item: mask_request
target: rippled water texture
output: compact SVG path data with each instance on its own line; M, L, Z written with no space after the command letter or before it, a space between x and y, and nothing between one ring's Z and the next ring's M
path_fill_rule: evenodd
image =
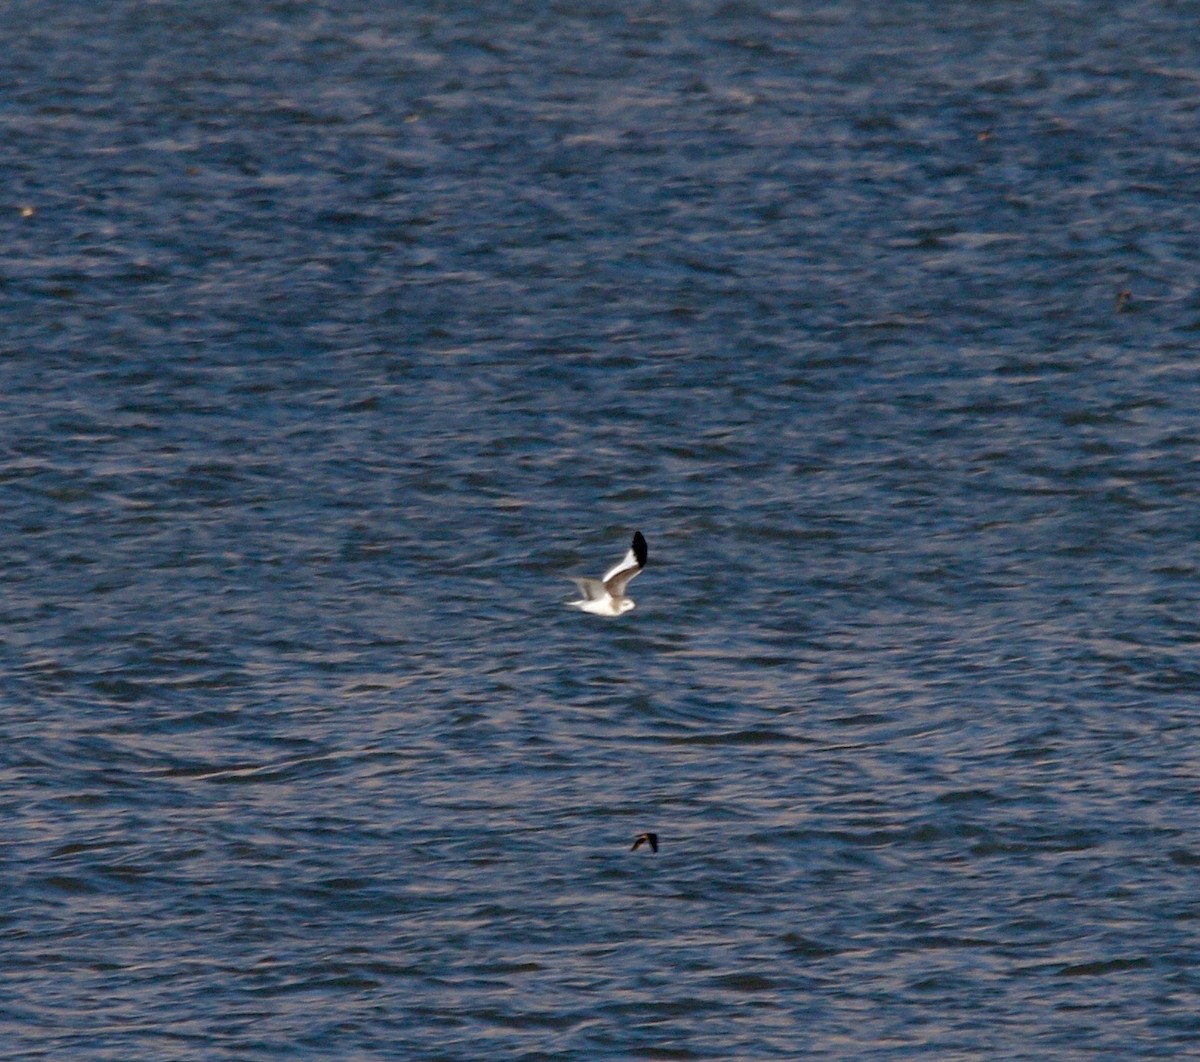
M677 3L57 2L5 4L0 82L0 501L3 513L0 756L0 1041L5 1059L758 1059L891 1057L1183 1057L1200 1039L1198 630L1200 42L1193 5L1164 3ZM567 573L599 574L638 528L650 543L633 614L609 621L567 610ZM662 846L628 850L649 829Z

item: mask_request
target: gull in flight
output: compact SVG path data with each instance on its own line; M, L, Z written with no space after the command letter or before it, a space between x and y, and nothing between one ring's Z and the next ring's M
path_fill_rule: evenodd
M637 836L630 851L635 851L644 844L648 844L655 854L658 850L658 834L651 832L646 832Z
M612 617L620 615L634 608L635 602L624 595L625 587L645 566L648 556L647 543L639 530L634 534L631 547L624 558L610 569L601 579L573 578L581 593L580 599L566 603L592 614Z

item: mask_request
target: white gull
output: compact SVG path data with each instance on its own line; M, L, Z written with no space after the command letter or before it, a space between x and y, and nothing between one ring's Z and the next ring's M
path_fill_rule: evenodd
M634 608L635 602L624 595L625 587L645 566L648 556L647 543L640 530L634 534L631 547L623 559L615 565L600 579L571 577L580 589L581 599L565 603L583 611L598 615L611 617L620 615Z

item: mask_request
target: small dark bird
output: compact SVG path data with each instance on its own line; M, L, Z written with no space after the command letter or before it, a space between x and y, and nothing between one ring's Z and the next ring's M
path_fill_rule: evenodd
M647 832L637 836L630 850L635 851L643 844L648 844L654 853L658 851L658 837L657 833Z

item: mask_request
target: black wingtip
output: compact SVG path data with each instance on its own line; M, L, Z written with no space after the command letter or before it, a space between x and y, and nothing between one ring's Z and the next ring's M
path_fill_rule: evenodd
M646 541L644 537L640 531L636 531L633 537L632 544L632 548L639 567L640 568L644 567L648 558L648 549Z

